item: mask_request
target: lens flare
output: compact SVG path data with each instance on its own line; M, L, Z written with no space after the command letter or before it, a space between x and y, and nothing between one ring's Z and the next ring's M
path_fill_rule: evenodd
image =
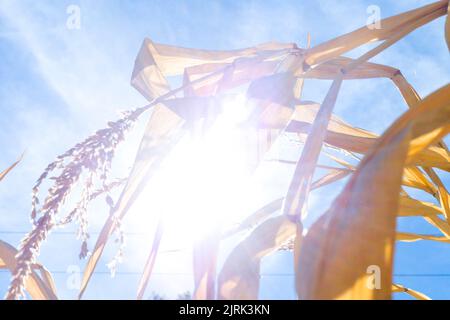
M247 207L254 198L255 194L251 192L251 176L247 164L249 155L247 142L242 136L243 132L239 125L249 115L244 94L226 98L222 101L222 112L203 136L186 135L173 150L157 173L152 179L138 202L138 207L133 210L144 211L146 215L157 215L163 218L165 229L164 238L174 246L180 245L180 241L187 242L194 241L207 233L238 222L248 211Z

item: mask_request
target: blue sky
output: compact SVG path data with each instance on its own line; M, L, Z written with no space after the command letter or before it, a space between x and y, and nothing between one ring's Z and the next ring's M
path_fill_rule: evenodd
M26 155L23 161L0 186L0 238L16 245L29 227L30 188L48 162L71 146L116 117L118 111L143 105L147 102L129 83L135 57L145 36L157 42L188 47L212 49L231 49L251 46L268 41L295 42L301 47L305 47L307 32L311 33L313 45L365 25L368 16L367 7L374 4L381 8L381 16L385 17L427 4L434 1L333 1L329 0L309 1L290 0L280 1L138 1L128 2L116 0L90 1L54 1L0 0L0 143L1 149L0 168L4 168L26 149ZM450 82L450 60L444 38L444 19L440 18L415 32L377 57L373 61L398 67L422 97ZM382 132L406 107L399 94L388 80L349 81L344 84L336 106L336 113L348 122L378 133ZM450 277L410 276L405 274L436 274L449 273L450 259L450 245L431 242L416 242L398 245L395 267L396 280L402 284L419 290L435 298L450 298ZM86 293L86 298L134 298L141 264L146 256L130 249L129 258L120 268L115 278L110 279L105 265L109 259L103 259ZM54 270L59 293L64 298L74 298L78 292L68 286L67 266L83 268L84 262L77 259L79 244L71 234L58 233L51 236L43 247L40 259L50 270ZM156 291L171 298L193 286L189 266L189 252L184 251L176 255L168 254L161 258L147 292ZM291 257L289 253L278 253L264 260L260 298L294 298L291 272ZM116 162L126 169L131 163L142 128L142 122L133 132ZM311 198L311 210L316 217L337 192L334 185ZM304 99L321 101L329 82L311 81L305 85ZM81 8L81 30L66 29L67 8L72 3ZM402 221L398 224L403 231L436 232L419 220ZM289 180L268 180L272 185L266 193L271 197L282 196ZM139 248L145 243L144 252L148 251L150 238L130 234L127 248ZM97 206L91 227L93 232L98 231L106 213L104 207ZM9 277L7 273L0 273L0 296L5 292ZM292 168L277 168L272 172L288 174ZM449 173L442 173L448 186L450 182ZM105 253L110 259L115 247ZM357 56L362 50L357 50L349 56Z

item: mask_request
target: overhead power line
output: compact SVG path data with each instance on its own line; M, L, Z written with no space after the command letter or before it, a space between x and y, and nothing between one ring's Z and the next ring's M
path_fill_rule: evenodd
M445 277L450 277L450 273L400 273L392 275L395 277L430 277L434 278ZM162 276L193 276L193 273L183 272L155 272L151 275ZM292 273L262 273L259 277L293 277L296 275ZM132 271L117 271L114 275L142 275L142 272ZM69 275L74 274L63 270L54 270L49 272L52 274L64 274ZM108 271L94 271L93 274L104 275L109 275L112 273ZM3 269L4 270L0 270L0 273L8 273L11 271Z

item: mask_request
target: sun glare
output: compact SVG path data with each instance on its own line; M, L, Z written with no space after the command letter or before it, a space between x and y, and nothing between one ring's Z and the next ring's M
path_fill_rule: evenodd
M165 239L174 245L179 245L180 241L193 241L219 228L229 226L239 221L248 213L248 207L255 196L254 190L251 186L251 173L248 168L249 147L242 135L242 130L238 128L239 123L246 119L247 109L245 96L241 95L223 98L223 111L206 134L200 136L186 135L173 150L155 176L151 181L140 202L140 207L145 206L146 214L152 214L149 210L163 217L165 228Z

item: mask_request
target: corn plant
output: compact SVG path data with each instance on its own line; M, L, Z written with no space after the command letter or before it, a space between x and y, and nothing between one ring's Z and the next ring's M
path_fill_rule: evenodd
M110 213L87 260L79 295L81 299L107 244L114 232L121 232L121 224L132 205L170 152L196 123L205 127L220 115L223 98L237 88L245 88L252 109L243 130L258 130L275 138L285 133L294 133L303 145L300 157L292 163L295 167L286 197L274 200L250 215L235 228L211 235L194 248L194 299L254 299L258 298L260 265L262 258L278 250L292 250L294 257L295 284L299 299L390 299L393 292L405 292L419 299L428 299L425 295L391 281L395 242L420 240L450 242L450 196L435 168L450 172L450 154L442 139L450 132L450 84L440 88L425 98L420 97L398 69L368 61L416 29L446 15L446 41L450 48L449 1L444 0L382 20L380 29L364 27L315 46L298 47L295 43L268 43L245 49L229 51L196 50L154 43L145 38L136 60L131 84L150 101L148 105L125 113L122 117L62 154L44 170L33 189L31 218L34 222L32 230L23 240L16 257L12 279L6 299L19 299L34 277L34 268L40 247L54 228L75 221L79 223L83 241L80 257L87 257L88 249L87 211L89 202L104 194ZM388 78L400 92L408 109L381 135L352 126L332 113L342 84L346 80ZM133 125L149 110L151 114L130 172L126 179L114 179L109 172L117 148ZM303 233L303 220L308 214L308 199L311 191L348 177L346 185L330 207L307 232ZM400 216L420 216L437 229L441 236L396 232L396 218ZM137 298L142 298L152 273L164 229L162 224L156 228L153 243L137 291ZM323 102L302 101L303 84L310 79L333 80ZM252 230L230 253L220 271L216 269L220 241L244 230ZM381 267L381 290L372 290L366 286L370 276L366 271L371 264ZM67 216L61 216L61 207L77 184L84 190ZM439 206L410 197L403 187L420 189L433 196ZM359 161L355 166L326 152L331 148L355 156ZM348 52L370 43L379 44L356 59L343 56ZM54 175L52 186L44 198L39 195L40 185ZM171 89L167 78L171 76L182 76L184 81L180 87ZM318 163L321 153L329 156L338 164L334 167ZM120 196L114 202L109 191L122 186ZM318 167L328 172L318 180L312 180Z

